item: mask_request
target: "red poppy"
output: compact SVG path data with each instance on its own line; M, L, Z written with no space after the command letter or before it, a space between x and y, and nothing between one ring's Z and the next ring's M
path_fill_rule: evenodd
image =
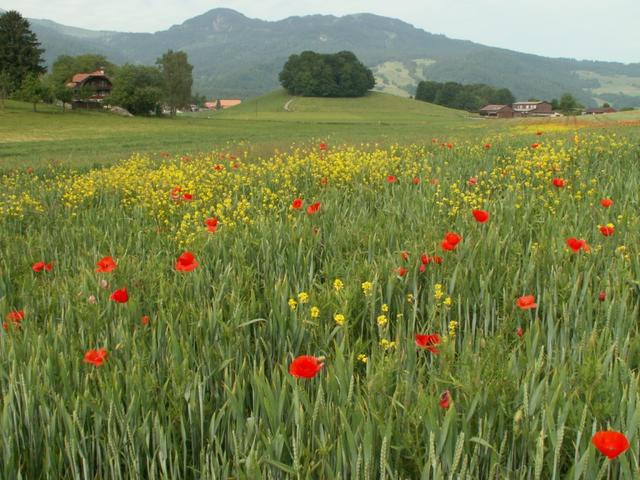
M443 240L441 245L444 250L449 251L455 250L458 244L462 239L457 233L449 232L445 235L445 239Z
M97 367L101 366L107 358L108 356L107 350L104 347L99 349L94 349L87 351L84 357L84 361L93 365Z
M489 218L489 214L487 211L483 210L473 210L472 213L477 222L481 223L485 223Z
M42 261L40 261L32 265L32 269L34 272L51 271L53 268L53 263L48 263L48 264Z
M171 192L171 195L172 199L177 200L180 198L180 194L182 190L181 187L177 186L179 187L174 187Z
M197 268L199 264L198 264L193 253L187 251L181 254L177 261L175 266L176 270L181 271L186 271L184 272L192 271Z
M493 146L489 143L488 143L484 145L484 148L487 150L491 148Z
M606 300L606 291L601 291L600 293L599 291L598 299L601 303L602 302Z
M319 145L319 149L322 151L326 151L328 149L328 145L326 143L322 143L322 141Z
M412 180L413 185L418 185L420 182L420 178L416 176Z
M536 135L539 136L543 135L543 132L542 131L538 131L537 130Z
M581 239L578 239L574 237L573 237L566 239L566 243L573 252L576 253L580 251L581 249L583 250L588 251L588 246L585 240Z
M608 208L613 204L613 200L612 200L608 198L603 198L600 203L604 208Z
M450 143L449 142L446 146L448 147L446 148L452 149L454 146L454 144Z
M388 175L386 178L387 183L389 183L391 184L396 182L397 181L397 177L393 175Z
M533 143L531 146L531 148L536 149L540 147L540 143Z
M320 210L321 206L321 202L317 202L312 204L307 207L307 214L311 215L316 213Z
M220 164L217 164L213 166L214 170L219 171L225 170L224 169L224 165Z
M439 179L435 178L434 178L430 180L430 183L433 185L438 185L439 183Z
M292 208L297 210L298 209L302 208L303 204L303 200L301 198L298 198L294 199L291 205Z
M439 406L443 409L447 409L450 407L451 399L450 391L446 390L440 395Z
M432 261L437 264L441 264L443 260L442 257L438 256L439 255L435 255L431 257L431 259Z
M182 195L182 199L185 201L191 201L193 199L193 195L189 193L185 193Z
M472 186L477 185L478 179L477 181L477 177L470 177L468 181L467 180L468 185Z
M403 261L407 261L409 257L409 253L406 251L402 251L400 255Z
M522 327L518 327L517 329L517 333L518 337L522 337L523 335L523 331Z
M213 217L205 219L205 223L209 232L214 233L217 231L218 226L218 222L217 218Z
M616 431L601 431L596 433L592 438L592 442L598 451L607 457L611 460L628 450L630 445L628 440L624 434Z
M436 355L439 354L439 350L435 347L441 343L441 338L439 334L415 334L415 342L418 347L425 349Z
M419 267L419 271L420 273L424 273L426 270L426 264L422 263L421 263Z
M107 273L111 272L117 268L117 265L111 256L106 256L97 262L97 267L96 271L102 273Z
M552 182L555 187L559 188L563 188L565 185L565 180L561 178L553 178Z
M431 259L426 254L422 254L420 258L421 262L423 265L427 265L430 261Z
M326 176L321 178L320 183L322 186L326 186L328 183L328 179Z
M300 378L313 378L323 367L322 359L307 355L302 355L294 359L290 364L289 373L294 376Z
M127 302L129 298L128 293L126 288L125 288L114 291L111 295L109 299L118 303L125 303Z
M532 295L526 295L518 298L517 303L517 305L520 309L525 310L533 309L537 307L537 305L535 302L535 297Z
M143 315L141 319L141 324L145 326L149 325L150 319L147 315Z
M25 314L24 310L15 310L17 311L13 311L9 312L6 316L6 319L15 324L21 322L24 318Z
M407 268L403 267L398 267L396 271L399 276L402 277L403 277L407 274L409 270Z
M603 225L605 226L600 226L599 229L602 234L603 235L607 237L613 235L615 231L615 229L613 226L607 225Z

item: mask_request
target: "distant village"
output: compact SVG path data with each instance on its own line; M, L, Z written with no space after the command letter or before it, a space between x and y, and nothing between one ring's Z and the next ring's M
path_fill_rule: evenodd
M478 113L483 117L492 118L540 117L547 117L562 116L561 113L553 111L552 104L546 101L529 101L525 102L517 102L506 105L497 105L489 104L480 109ZM597 108L589 108L582 110L582 115L597 115L617 112L617 110L611 107L606 106Z

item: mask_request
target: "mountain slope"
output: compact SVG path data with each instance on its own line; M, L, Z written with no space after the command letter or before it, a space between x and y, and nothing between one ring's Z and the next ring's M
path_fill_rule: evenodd
M46 59L49 64L59 55L92 52L105 54L116 63L126 62L152 64L168 48L186 51L194 68L195 90L213 97L246 97L272 90L278 86L277 75L289 55L304 50L323 52L351 50L376 73L379 89L405 95L412 94L418 81L427 78L439 81L479 82L508 87L521 100L532 97L550 99L570 90L587 105L606 100L618 106L640 105L640 64L580 61L569 59L554 59L511 51L431 34L399 20L368 14L349 15L342 17L319 15L289 18L273 22L249 18L231 9L215 9L163 31L148 33L97 32L64 26L45 20L31 20L33 28L46 50Z

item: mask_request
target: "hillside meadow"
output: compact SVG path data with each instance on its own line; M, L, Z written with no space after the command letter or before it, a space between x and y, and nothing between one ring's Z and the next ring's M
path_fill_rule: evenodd
M386 479L628 479L639 477L640 256L639 249L640 136L636 118L629 114L604 118L484 123L445 109L388 113L370 107L355 104L343 114L350 120L330 121L336 106L325 102L315 122L307 99L293 100L293 112L280 111L282 93L261 100L266 118L249 120L252 103L233 111L170 120L126 119L91 113L28 113L26 105L10 104L1 114L0 239L0 304L1 478Z

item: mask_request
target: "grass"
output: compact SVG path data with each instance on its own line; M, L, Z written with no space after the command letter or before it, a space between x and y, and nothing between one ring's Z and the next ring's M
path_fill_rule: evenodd
M225 150L195 156L173 143L174 158L139 155L110 167L70 173L63 169L12 172L0 178L0 315L24 309L22 321L8 319L0 335L0 478L177 478L528 479L597 479L638 478L640 303L638 127L580 118L584 124L546 123L542 137L539 122L497 123L494 135L469 133L450 148L437 143L384 147L312 146L264 156L236 156ZM626 434L632 449L610 462L590 443L594 432L611 428ZM324 368L312 379L296 379L288 373L292 359L302 354L324 357ZM415 345L417 333L441 335L438 355ZM192 251L200 265L191 272L175 271L176 260L183 251ZM83 361L86 351L105 347L109 356L99 368ZM108 254L119 264L113 273L96 273L96 262ZM295 197L322 205L314 215L289 206ZM591 251L570 252L564 241L570 236L586 239ZM440 244L447 231L463 236L455 251L445 251ZM520 295L535 295L537 309L523 311L515 305ZM130 301L120 304L108 299L113 291L127 287ZM491 214L487 224L474 221L471 209L484 208ZM37 261L53 262L53 271L36 273L30 268ZM615 222L615 235L602 237L597 225ZM165 125L200 124L208 119L178 119ZM205 218L219 219L216 233L206 231ZM452 397L447 409L439 404L445 390ZM598 201L610 196L614 205L605 210ZM565 188L553 187L553 177L565 178ZM432 259L421 273L421 253ZM295 134L298 123L281 121Z

